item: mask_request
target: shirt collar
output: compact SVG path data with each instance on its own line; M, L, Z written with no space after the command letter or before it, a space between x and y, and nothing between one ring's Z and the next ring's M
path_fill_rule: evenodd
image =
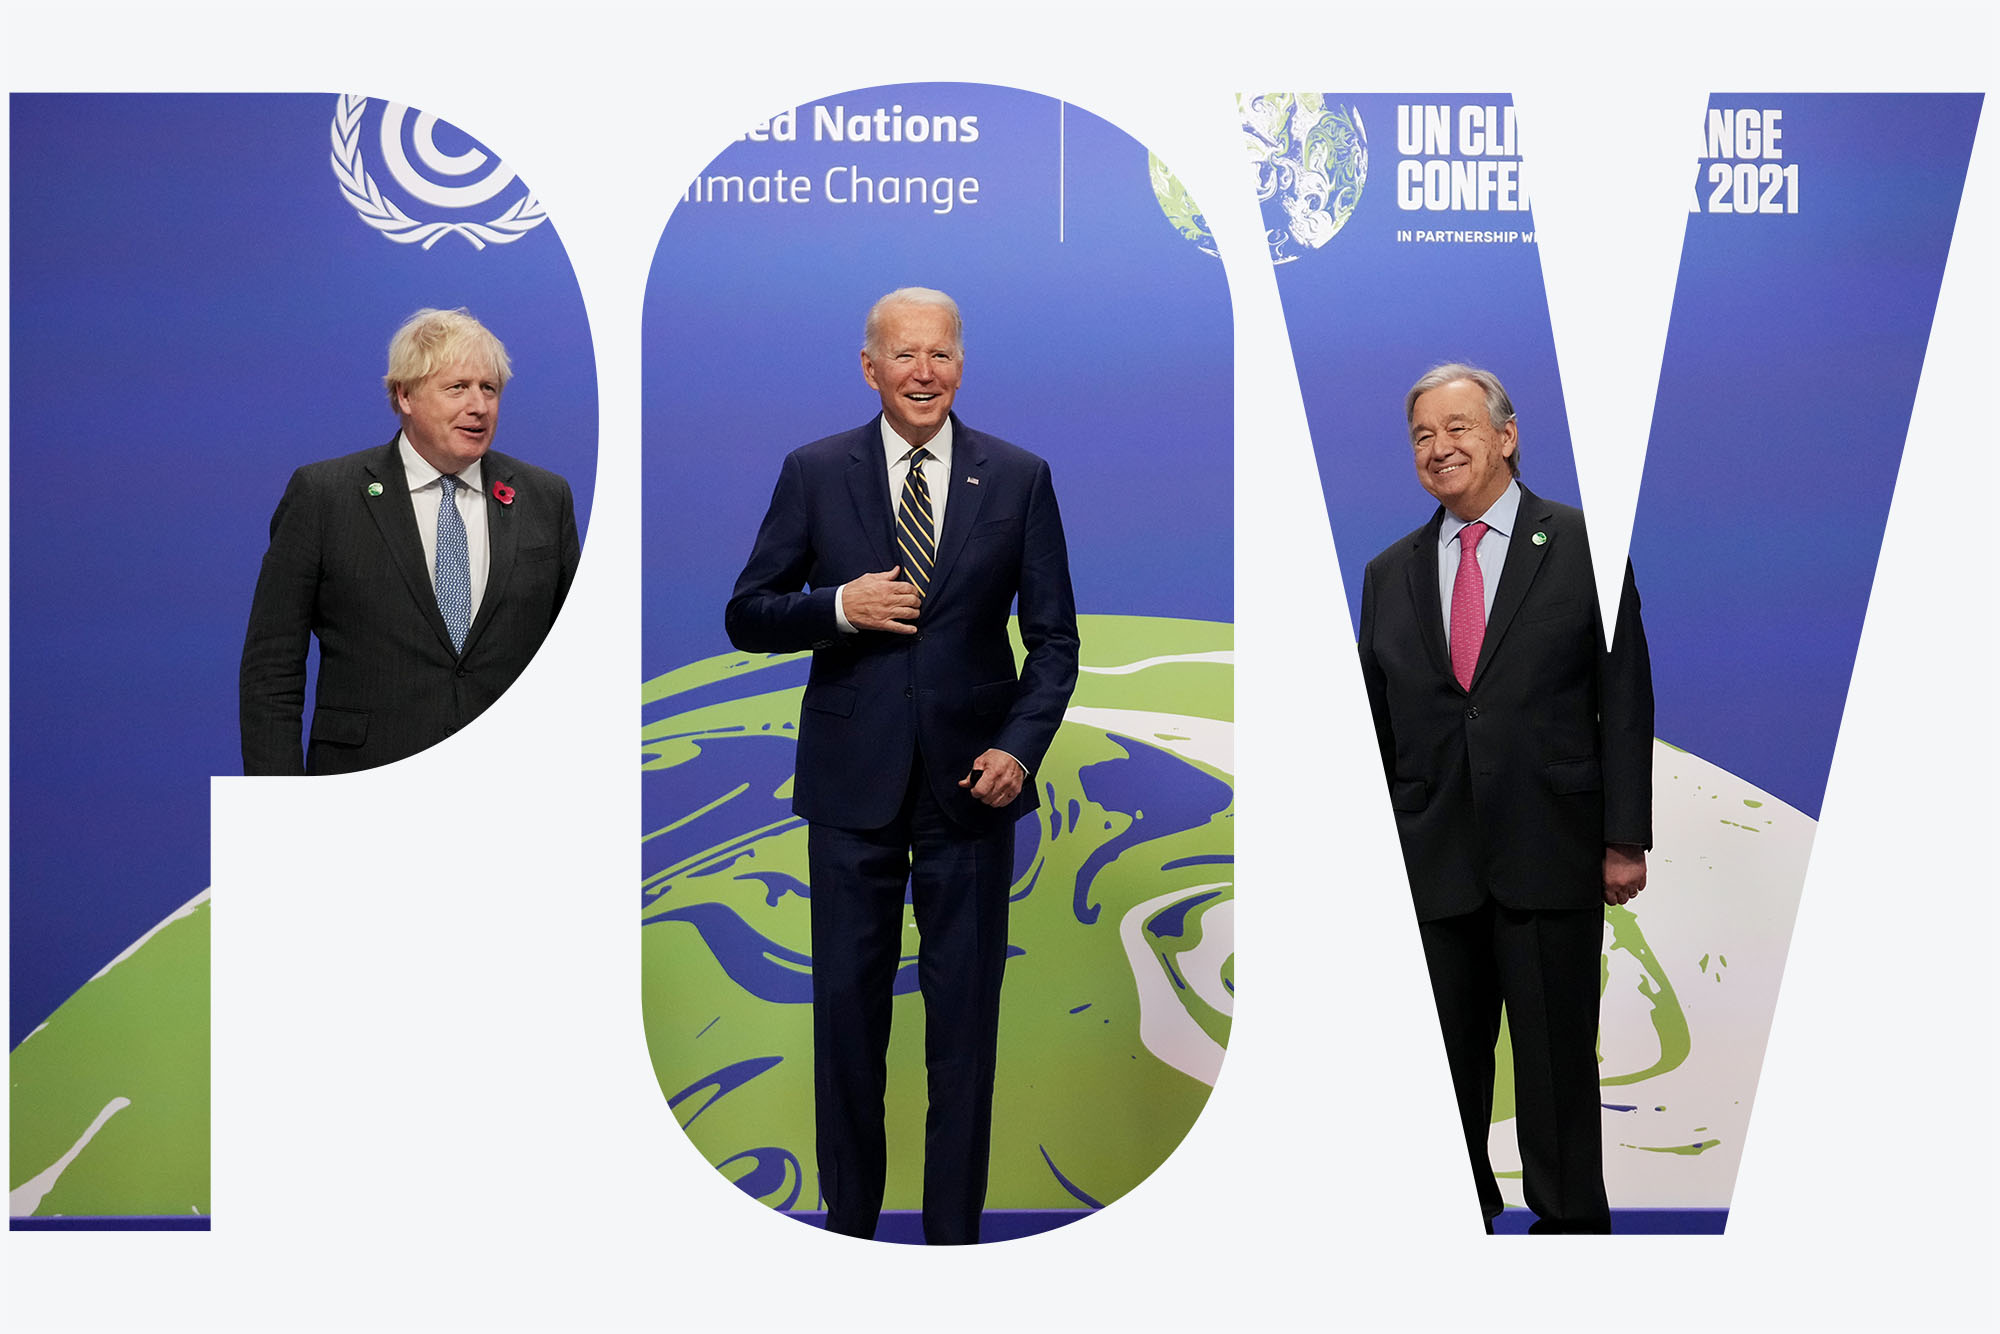
M1511 533L1517 522L1518 511L1521 501L1521 490L1517 480L1511 480L1503 493L1478 520L1487 524L1489 530L1494 531L1511 540ZM1447 509L1440 527L1439 541L1441 546L1448 545L1470 521L1460 519Z
M409 490L415 492L435 485L441 474L417 453L405 433L398 436L398 447ZM456 480L476 492L482 492L482 460L476 460L456 475Z
M880 431L887 462L891 467L904 462L912 450L912 446L897 433L885 413L880 417ZM951 463L953 436L953 421L948 415L937 434L922 447L948 471Z

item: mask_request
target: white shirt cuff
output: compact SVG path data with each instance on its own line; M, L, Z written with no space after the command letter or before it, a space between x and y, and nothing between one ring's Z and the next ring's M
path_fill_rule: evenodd
M845 634L858 634L858 629L849 620L845 614L843 604L846 583L837 588L834 607L837 625L840 631Z

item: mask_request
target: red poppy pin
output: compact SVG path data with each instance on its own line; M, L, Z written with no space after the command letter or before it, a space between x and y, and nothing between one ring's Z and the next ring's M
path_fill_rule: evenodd
M510 486L504 483L496 483L493 488L493 497L504 506L511 506L515 497L515 490Z

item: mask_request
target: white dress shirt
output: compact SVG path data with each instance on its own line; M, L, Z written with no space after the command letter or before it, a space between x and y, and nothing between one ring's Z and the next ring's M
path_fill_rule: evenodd
M949 498L949 483L952 452L952 421L948 416L935 436L923 446L929 454L922 464L922 475L929 489L934 530L932 535L934 550L943 530L945 509ZM896 513L909 469L909 460L916 447L908 444L895 430L884 413L879 422L886 466L892 516ZM837 624L843 633L859 633L844 613L844 583L836 593L835 607Z
M929 454L921 465L923 478L928 486L934 527L933 540L934 547L943 532L945 509L949 498L952 452L952 421L948 416L937 433L923 447ZM894 430L885 413L879 420L892 512L900 505L901 494L910 466L910 457L915 449ZM842 633L859 633L846 617L842 604L844 584L837 590L835 604L836 619ZM1029 772L1018 758L1008 754L1024 778Z
M477 619L489 573L489 553L487 515L482 475L482 460L477 460L458 473L454 502L465 527L468 550L471 618ZM423 550L424 561L435 591L436 575L437 522L441 496L441 473L420 456L404 434L399 436L398 445Z
M1479 543L1477 554L1483 585L1483 617L1489 619L1514 528L1517 524L1522 492L1517 481L1510 481L1506 490L1480 518L1489 527ZM1447 650L1449 646L1452 601L1461 555L1458 538L1468 523L1446 510L1439 532L1438 575Z

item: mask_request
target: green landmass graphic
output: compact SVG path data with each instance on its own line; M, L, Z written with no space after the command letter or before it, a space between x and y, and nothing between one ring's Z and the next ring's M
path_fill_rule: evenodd
M140 1216L208 1214L210 1205L209 903L204 900L185 916L171 919L127 957L84 985L10 1053L10 1192L57 1164L116 1099L130 1103L112 1112L29 1213L33 1216Z
M1233 668L1228 661L1166 661L1114 673L1092 670L1232 651L1234 629L1225 623L1089 615L1080 619L1083 670L1071 709L1127 710L1136 722L1130 732L1071 720L1064 724L1036 776L1045 793L1035 854L1017 867L1008 962L995 1099L989 1208L1083 1208L1056 1173L1100 1205L1127 1193L1173 1151L1205 1104L1210 1084L1177 1065L1218 1059L1227 1040L1234 959L1222 912L1233 903L1233 807L1226 768L1200 756L1192 734L1233 717ZM809 901L783 886L807 880L805 824L743 801L737 781L720 777L669 824L698 847L645 879L642 1000L655 1075L668 1098L693 1088L676 1113L703 1156L736 1181L755 1175L767 1204L812 1210L818 1203L813 1141L810 1004L761 999L733 981L694 925L669 915L711 904L730 910L767 941L770 967L805 975L810 947ZM756 671L790 660L737 654L683 665L646 683L647 701L671 709L674 695L740 677L742 696L653 717L642 729L642 769L675 769L682 793L717 748L795 738L800 688L761 689ZM886 1115L890 1158L886 1207L919 1207L925 1088L922 1000L912 993L895 998ZM1137 759L1140 772L1219 790L1218 811L1192 827L1166 827L1148 837L1147 798L1107 807L1094 768ZM1095 871L1081 921L1075 900L1079 873L1108 843L1125 840ZM1143 1010L1147 1024L1171 1028L1165 1057L1141 1036ZM905 909L906 958L916 954L915 921ZM733 1067L740 1082L725 1090L714 1076Z

